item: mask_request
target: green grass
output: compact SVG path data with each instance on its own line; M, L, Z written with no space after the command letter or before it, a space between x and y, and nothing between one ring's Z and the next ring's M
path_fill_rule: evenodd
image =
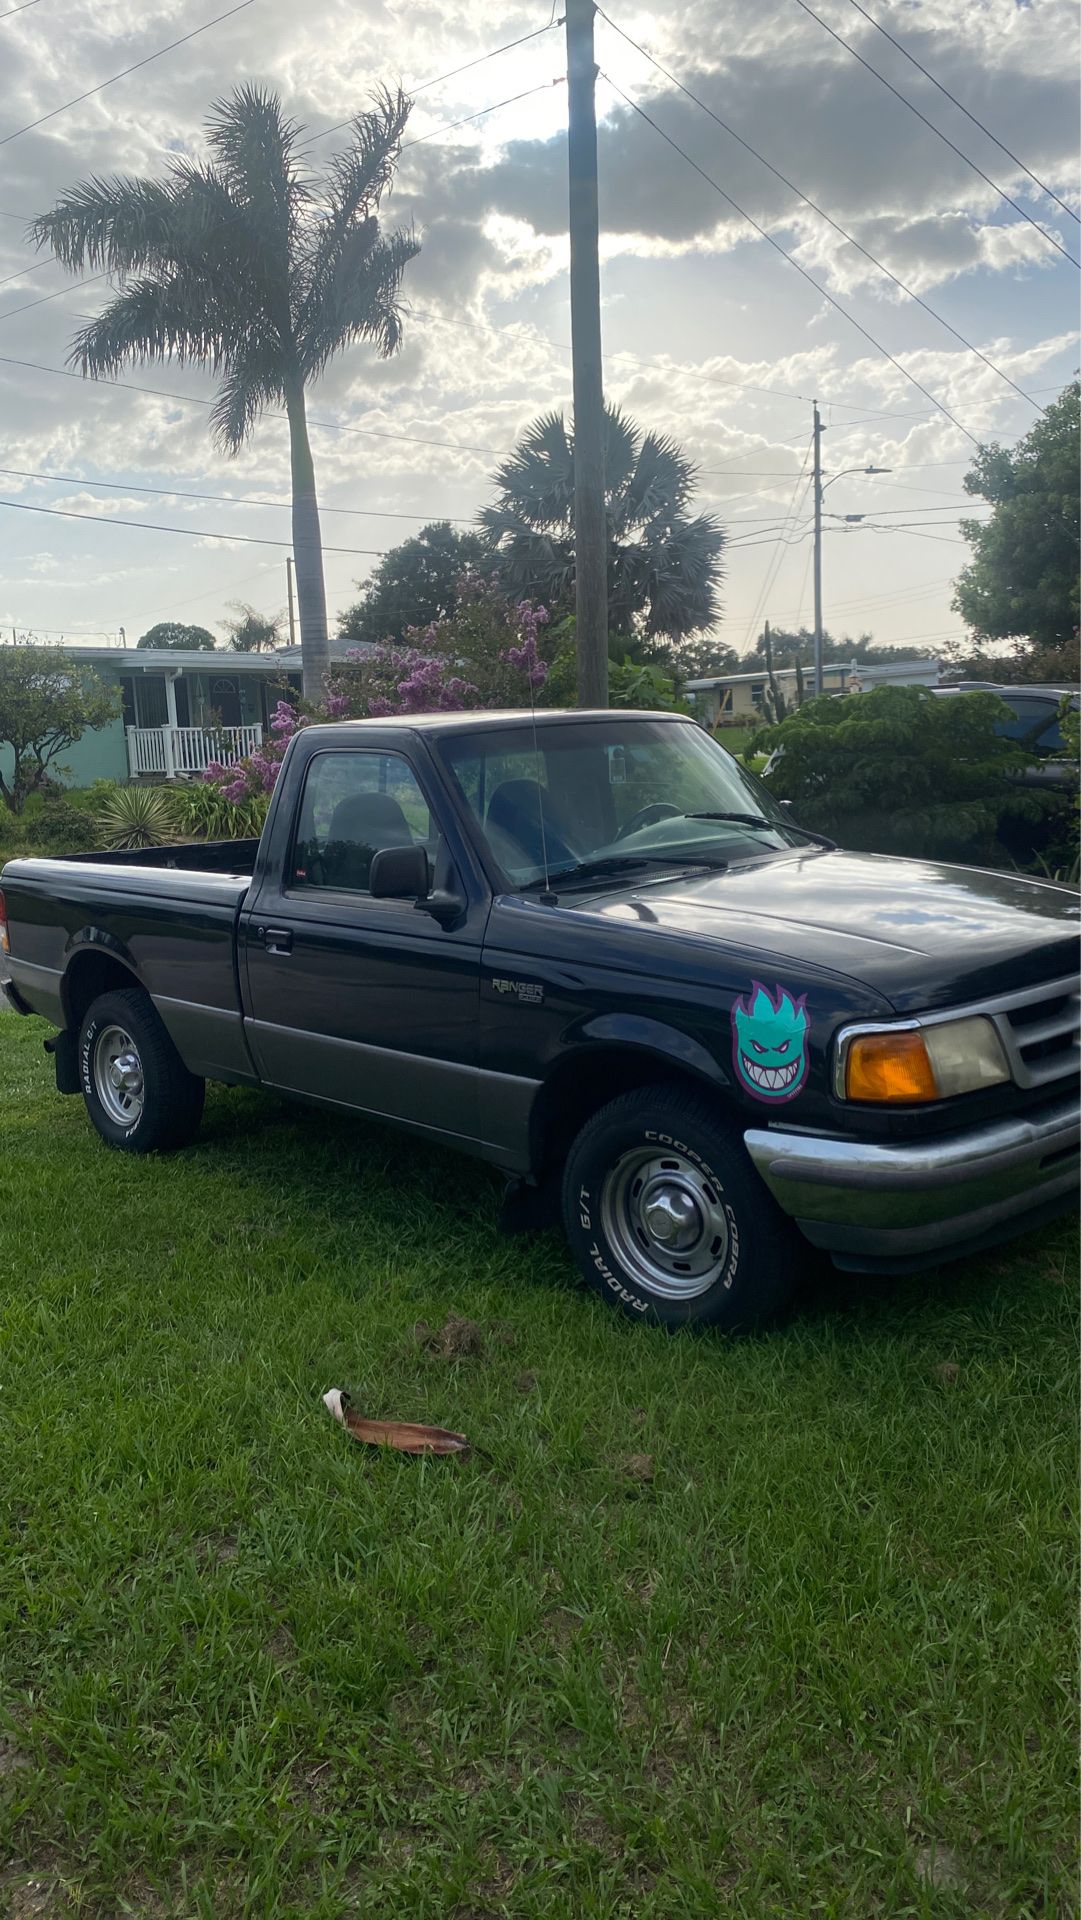
M104 1151L76 1102L52 1093L38 1024L0 1015L0 1325L4 1549L0 1559L0 1913L394 1920L692 1920L692 1916L1042 1916L1074 1913L1076 1240L1063 1228L992 1257L904 1281L819 1280L786 1326L757 1339L669 1338L632 1325L575 1288L561 1242L497 1236L498 1182L484 1169L392 1135L242 1092L212 1091L202 1141L178 1158L145 1162ZM320 1405L329 1384L349 1386L362 1409L463 1428L484 1452L428 1462L357 1448ZM454 1311L481 1325L482 1356L446 1359L412 1332Z

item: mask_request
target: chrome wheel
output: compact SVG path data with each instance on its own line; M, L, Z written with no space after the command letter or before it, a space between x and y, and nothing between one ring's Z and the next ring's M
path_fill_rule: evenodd
M122 1128L130 1128L142 1115L144 1096L143 1070L140 1055L130 1035L119 1025L110 1025L102 1030L95 1041L92 1067L95 1092L101 1105L110 1121Z
M636 1148L621 1157L605 1179L601 1195L602 1226L609 1245L628 1271L655 1292L673 1300L689 1300L707 1291L724 1271L730 1247L730 1229L720 1189L700 1166L679 1151Z

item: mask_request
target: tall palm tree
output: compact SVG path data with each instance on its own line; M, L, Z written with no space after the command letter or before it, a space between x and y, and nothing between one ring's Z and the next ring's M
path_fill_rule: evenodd
M724 532L713 516L687 513L697 474L670 436L643 432L617 408L605 408L605 478L608 555L609 630L614 634L677 638L714 624L719 616ZM480 513L480 522L498 553L500 573L511 587L556 607L571 608L574 582L574 441L561 413L550 413L536 420L495 475L496 501Z
M304 168L297 125L285 117L277 95L246 85L213 105L207 123L209 161L173 160L164 178L95 177L69 191L30 230L72 273L90 269L118 275L120 290L101 314L76 335L68 361L90 377L113 376L127 364L175 362L203 366L220 378L210 424L223 451L236 455L265 408L283 406L290 426L292 523L306 695L318 698L330 659L318 505L306 415L305 390L337 353L356 340L369 340L385 358L398 350L403 330L398 298L404 268L420 249L411 232L382 233L376 211L391 182L411 104L402 92L382 91L351 124L349 145L316 177Z

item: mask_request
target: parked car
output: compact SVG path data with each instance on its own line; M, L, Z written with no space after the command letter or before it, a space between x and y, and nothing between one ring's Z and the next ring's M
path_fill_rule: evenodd
M999 734L1012 740L1032 754L1032 763L1020 776L1023 785L1038 787L1052 786L1072 790L1077 787L1078 773L1076 762L1069 759L1062 731L1060 714L1063 700L1068 700L1075 711L1081 704L1081 696L1075 688L1060 686L999 684L987 682L961 682L929 689L937 698L956 698L972 692L992 692L1010 708L1010 718L1002 721L995 729Z
M852 1271L916 1269L1034 1228L1073 1202L1079 1129L1076 894L1055 884L933 863L850 854L797 825L697 723L671 714L611 712L440 715L306 728L289 745L261 841L9 863L0 877L0 972L14 1008L49 1020L58 1091L81 1095L103 1141L134 1154L184 1146L198 1131L206 1079L270 1088L339 1111L371 1114L487 1160L510 1176L508 1224L561 1218L583 1276L603 1298L643 1321L746 1326L776 1310L791 1292L808 1243Z

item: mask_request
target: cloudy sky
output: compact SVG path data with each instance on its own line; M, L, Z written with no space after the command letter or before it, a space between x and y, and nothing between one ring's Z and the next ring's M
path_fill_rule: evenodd
M62 375L72 330L109 297L104 281L77 286L27 245L24 225L63 189L94 172L156 173L172 152L199 153L205 108L235 80L268 82L314 135L349 116L375 82L404 80L417 99L388 222L416 225L423 252L408 272L406 346L389 364L358 348L334 366L310 398L327 547L383 551L435 516L469 520L487 497L494 462L536 413L569 404L564 52L560 26L450 79L425 84L548 22L545 0L494 10L473 0L257 0L79 104L53 111L223 12L222 0L10 0L0 23L2 184L0 188L0 499L88 520L0 507L0 624L58 636L138 635L162 617L218 626L235 598L275 611L284 601L284 550L237 540L286 541L289 514L281 505L229 505L139 489L288 500L285 422L264 420L240 460L224 461L208 440L205 378L168 367L132 371L132 391ZM794 0L695 0L652 8L610 0L610 18L793 184L785 185L608 23L598 18L603 320L607 393L643 424L673 432L700 467L700 496L730 533L723 638L742 649L761 628L811 619L806 463L814 395L824 408L826 467L888 466L887 477L844 476L826 497L832 514L864 513L873 525L830 520L824 560L826 623L835 631L935 645L961 633L949 583L965 555L955 523L974 440L1015 441L1078 366L1077 285L1078 225L844 0L813 0L815 11L991 178L987 183ZM1071 0L868 0L868 9L1045 184L1076 209L1076 14ZM374 563L371 551L329 552L326 559L329 605L339 610ZM942 318L923 310L805 203L805 194ZM708 181L625 102L629 96L687 153ZM794 256L843 313L775 249ZM980 349L998 372L957 341L943 321ZM870 333L927 393L871 344ZM311 147L313 165L341 137ZM439 129L492 107L469 126Z

